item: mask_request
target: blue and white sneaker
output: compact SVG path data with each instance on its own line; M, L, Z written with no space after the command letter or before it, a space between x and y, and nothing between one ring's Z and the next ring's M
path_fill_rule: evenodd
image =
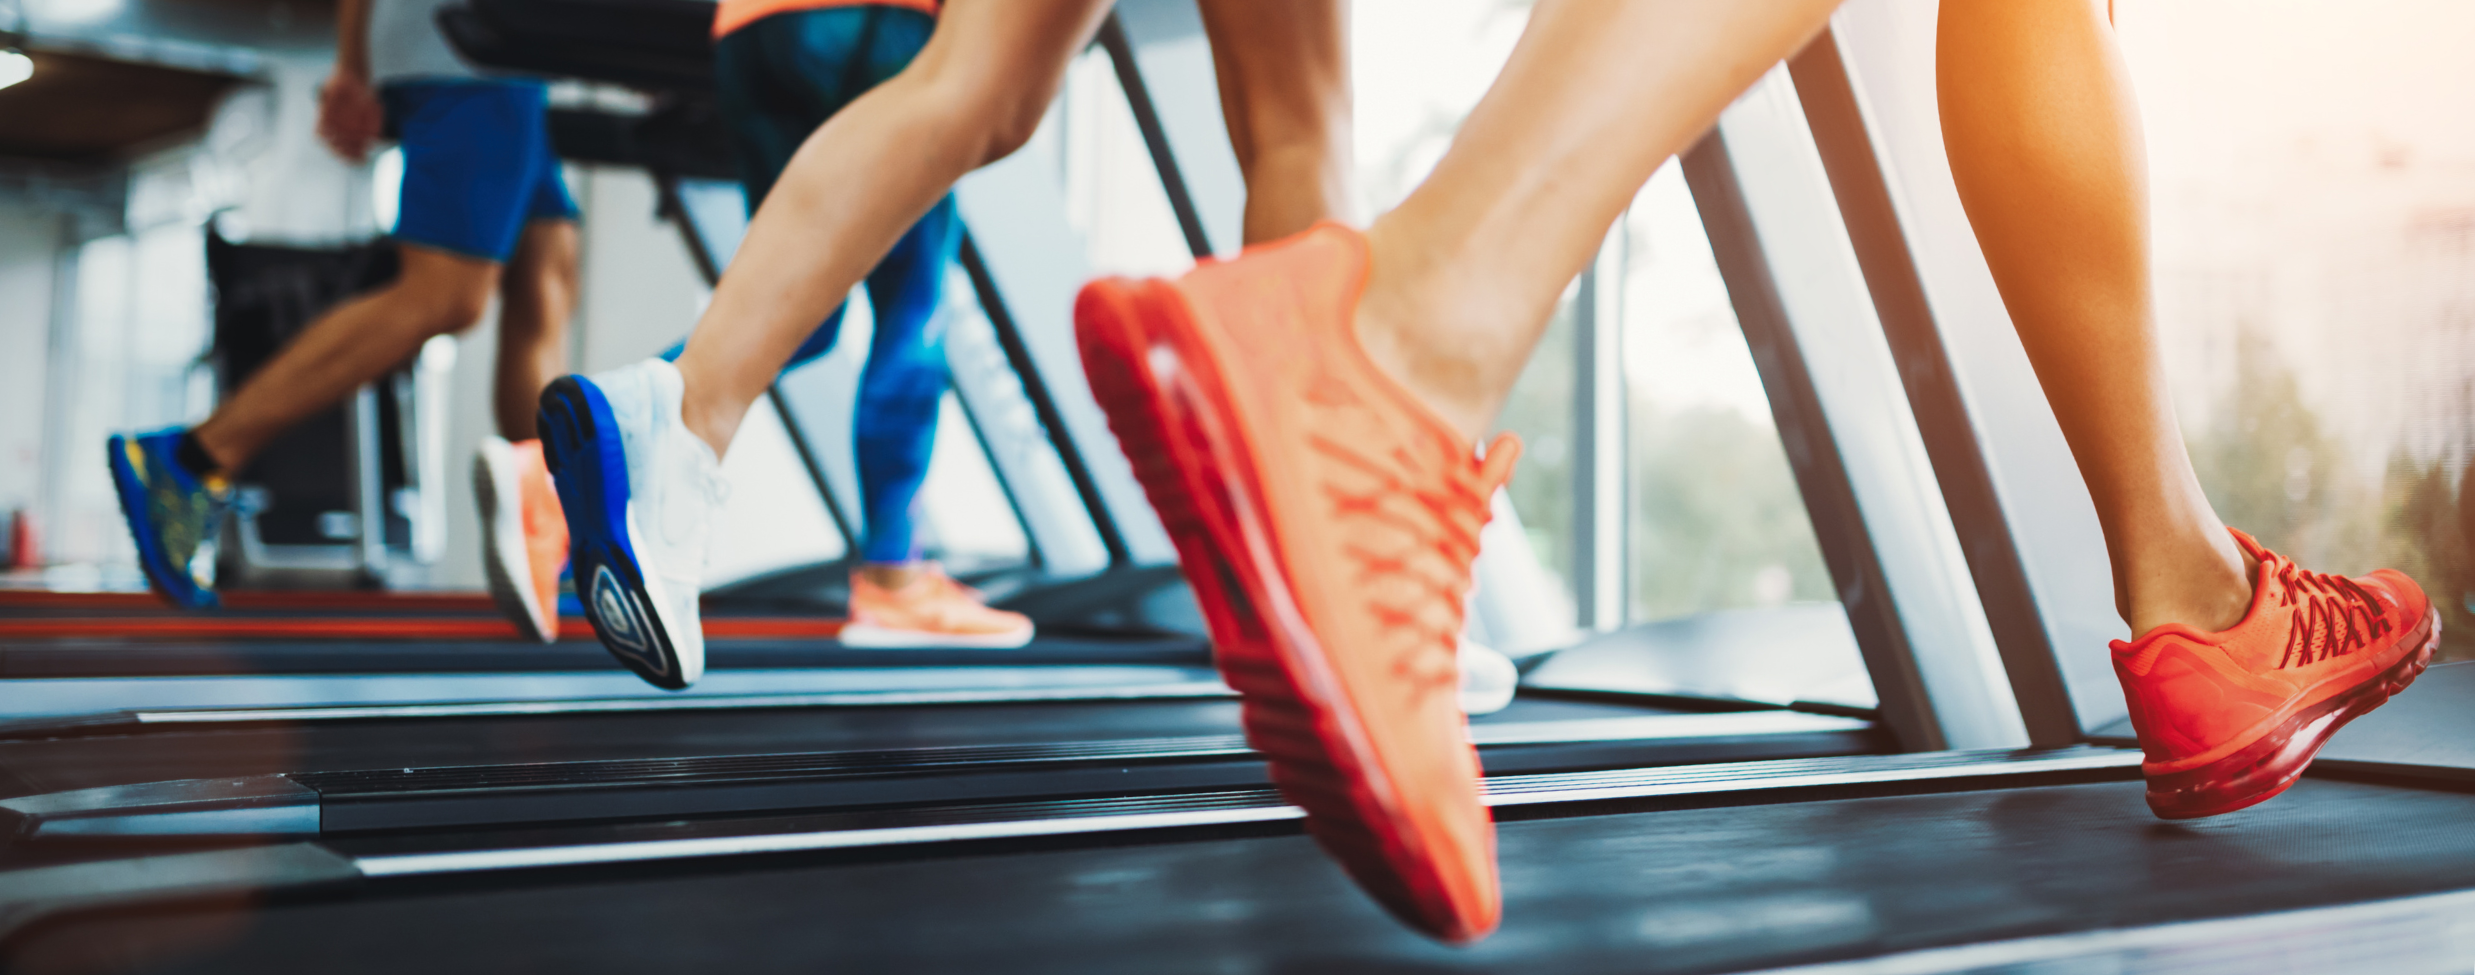
M655 686L682 690L701 677L705 662L697 599L712 523L727 490L714 451L684 426L681 416L683 381L673 365L654 358L591 377L567 376L553 382L541 396L540 428L547 460L569 528L571 569L583 608L600 641L624 664Z
M210 609L220 605L214 586L217 539L233 493L220 476L198 477L176 460L176 450L185 428L174 428L147 434L109 437L109 462L118 500L137 549L140 565L155 591L176 605L192 609Z

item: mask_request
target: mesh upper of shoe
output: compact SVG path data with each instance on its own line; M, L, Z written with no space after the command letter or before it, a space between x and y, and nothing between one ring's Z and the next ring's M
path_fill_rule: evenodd
M2248 743L2263 726L2376 676L2413 648L2409 638L2430 609L2424 594L2409 578L2388 569L2355 578L2308 572L2237 530L2236 540L2257 562L2253 600L2245 617L2229 630L2208 634L2178 625L2161 626L2134 641L2113 643L2115 668L2125 688L2132 721L2153 771L2195 767L2216 760Z
M651 564L659 581L673 641L702 640L698 598L715 515L729 493L712 448L685 427L681 413L684 385L677 368L667 361L649 359L593 377L610 404L626 458L630 496L628 513L639 547L638 560Z
M1462 846L1452 861L1492 863L1492 832L1477 796L1479 770L1458 702L1458 647L1480 530L1490 516L1489 498L1511 473L1519 441L1502 436L1479 458L1468 442L1368 359L1352 328L1369 261L1362 237L1329 223L1281 243L1250 250L1242 261L1201 267L1178 283L1196 312L1243 437L1294 603L1324 650L1393 781L1428 789L1468 789L1465 801L1394 801L1421 825L1420 836Z
M181 432L177 430L123 440L126 458L144 486L149 521L168 563L188 576L201 589L213 588L213 536L230 501L230 487L220 475L196 477L180 467L172 454Z
M850 614L853 620L891 629L946 634L993 634L1014 632L1030 627L1030 620L1021 614L987 607L978 591L953 580L936 562L917 565L913 579L897 590L875 584L862 572L854 571L851 576Z

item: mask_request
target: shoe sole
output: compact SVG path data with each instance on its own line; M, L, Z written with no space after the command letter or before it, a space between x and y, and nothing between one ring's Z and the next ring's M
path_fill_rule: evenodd
M145 488L128 456L131 450L144 450L137 443L119 435L112 435L107 442L109 465L117 499L138 554L140 566L155 593L179 608L212 609L219 607L219 598L214 591L197 586L185 570L172 565L158 537L140 527L146 523L148 507Z
M1158 408L1166 399L1143 364L1150 343L1137 322L1138 312L1124 286L1111 282L1109 287L1089 287L1078 300L1076 339L1090 384L1101 401L1111 429L1178 552L1182 572L1202 611L1216 649L1243 643L1260 643L1266 637L1259 619L1247 612L1242 623L1229 596L1240 588L1228 569L1232 560L1216 547L1197 507L1204 502L1181 493L1153 491L1151 485L1183 483L1171 457L1168 432ZM1227 495L1215 485L1206 485L1213 510L1227 510ZM1086 315L1080 303L1093 302L1094 309ZM1121 306L1101 309L1101 303Z
M569 375L556 380L542 393L539 424L549 468L570 529L570 564L584 611L602 645L625 666L653 685L678 691L689 686L658 595L649 584L650 575L636 554L640 549L632 518L624 452L607 399L591 384Z
M512 460L507 449L485 444L473 467L473 485L485 534L483 549L484 569L491 595L500 610L526 638L544 643L556 642L556 630L534 594L538 591L529 581L518 582L515 567L522 566L524 575L531 576L531 562L523 533L520 499L502 507L501 496L513 500L521 497L515 472L510 468Z
M1438 794L1395 783L1329 658L1293 598L1258 492L1251 458L1235 447L1231 423L1209 404L1221 402L1214 377L1181 366L1187 360L1203 361L1185 344L1195 327L1182 297L1164 283L1109 280L1092 283L1077 300L1078 343L1093 390L1134 464L1134 470L1188 565L1199 599L1217 600L1233 631L1262 637L1224 641L1215 657L1225 680L1241 694L1243 722L1250 745L1265 756L1281 795L1306 811L1308 830L1378 902L1406 922L1448 942L1472 941L1494 928L1493 892L1457 896L1434 850L1450 847L1441 837L1427 837L1399 798ZM1462 876L1488 875L1491 871L1469 863Z
M2147 801L2155 815L2168 820L2196 819L2238 811L2275 797L2294 785L2331 736L2350 721L2377 708L2410 685L2428 667L2438 645L2441 626L2437 609L2427 612L2419 642L2397 662L2378 675L2298 713L2248 747L2215 762L2197 768L2148 777Z
M844 627L837 636L838 642L851 648L936 648L1011 649L1026 646L1035 634L1029 626L1018 632L972 635L905 630L864 623L852 623Z

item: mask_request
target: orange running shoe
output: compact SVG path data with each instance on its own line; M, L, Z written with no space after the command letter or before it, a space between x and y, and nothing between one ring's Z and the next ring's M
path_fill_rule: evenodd
M1267 756L1275 785L1308 813L1307 828L1377 900L1409 923L1445 941L1471 941L1493 930L1501 911L1491 819L1481 800L1480 770L1456 696L1463 604L1491 494L1511 472L1518 442L1502 437L1480 462L1471 444L1370 362L1355 337L1354 316L1369 264L1364 239L1344 226L1327 224L1227 262L1205 264L1178 281L1107 279L1086 286L1077 304L1078 339L1091 384L1174 539L1212 624L1222 673L1241 694L1249 742Z
M2145 754L2148 804L2163 819L2191 819L2227 813L2265 801L2291 787L2333 732L2401 691L2427 667L2436 647L2441 624L2423 592L2405 575L2385 569L2355 578L2308 572L2235 530L2236 540L2257 562L2254 600L2245 617L2230 630L2204 634L2174 623L2158 627L2131 642L2113 642L2114 664L2130 705L2130 716Z
M864 573L854 570L850 576L850 623L838 634L841 643L855 647L941 647L1012 648L1027 645L1034 633L1034 625L1025 615L986 607L979 592L948 577L937 562L919 563L914 578L899 589L888 589L869 580Z
M480 443L474 463L474 485L484 531L484 568L492 593L503 613L529 638L547 643L558 640L558 595L560 572L567 563L569 543L567 524L538 439L510 442L492 435Z

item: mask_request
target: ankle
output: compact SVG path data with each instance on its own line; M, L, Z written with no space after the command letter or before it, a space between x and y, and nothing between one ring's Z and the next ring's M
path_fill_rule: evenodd
M882 563L864 562L858 569L859 574L871 584L889 591L898 591L906 588L921 575L923 570L917 562L897 563Z
M183 433L177 445L175 459L194 474L202 477L214 475L227 475L245 462L245 458L236 458L231 448L212 442L213 432L203 425Z
M1484 296L1462 294L1444 284L1440 275L1422 274L1414 260L1387 262L1388 251L1371 232L1372 268L1353 321L1360 346L1377 368L1406 389L1463 437L1475 444L1484 437L1526 358L1520 349L1506 348L1501 328L1488 328L1489 323L1511 319L1486 314Z
M698 386L691 380L685 385L681 405L681 421L686 428L711 448L717 461L723 457L748 408L744 405L732 409L728 403L718 403L698 395Z
M2257 562L2220 531L2223 545L2207 544L2169 562L2134 571L2116 570L2129 584L2118 587L2117 606L2136 637L2165 624L2180 624L2208 634L2233 628L2248 615L2255 589Z

